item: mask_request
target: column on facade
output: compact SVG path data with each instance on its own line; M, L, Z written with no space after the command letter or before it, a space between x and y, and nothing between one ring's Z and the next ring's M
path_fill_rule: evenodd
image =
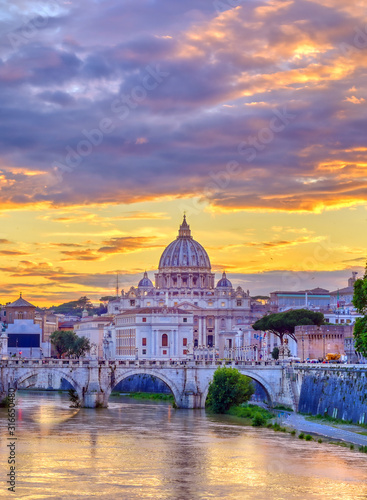
M219 321L220 321L218 317L216 315L214 318L214 335L215 333L214 339L215 347L218 347L219 345L219 336L220 326Z
M158 335L157 330L153 330L153 338L154 352L154 356L157 356L158 354Z
M199 346L203 345L203 317L201 316L199 316L198 321L198 344Z

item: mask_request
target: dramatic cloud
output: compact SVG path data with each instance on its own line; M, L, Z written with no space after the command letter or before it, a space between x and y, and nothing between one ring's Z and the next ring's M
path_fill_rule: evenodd
M197 2L174 3L162 0L153 4L145 0L123 3L113 0L91 5L84 0L75 5L66 2L47 10L47 4L30 4L28 14L36 28L28 35L21 16L21 4L8 8L7 29L0 42L3 54L0 64L0 85L3 116L0 139L2 151L0 199L4 207L47 203L52 206L82 205L96 203L130 203L163 197L196 196L211 203L215 210L238 210L317 211L365 203L367 194L364 103L367 97L364 63L367 47L365 1L353 9L332 0L319 3L309 1L243 2L233 9L225 3Z
M226 1L116 0L61 2L12 0L3 2L0 24L0 166L1 266L7 277L13 271L11 285L4 286L4 293L35 276L41 290L34 295L57 297L55 288L48 290L45 285L63 286L89 288L87 284L62 281L67 278L91 273L106 276L119 267L137 272L143 265L135 255L139 254L152 270L159 260L159 249L171 241L174 209L179 219L184 209L190 219L198 215L200 230L220 219L219 230L204 232L213 262L229 264L213 266L220 272L224 267L238 273L272 272L300 262L306 267L308 254L334 226L344 224L343 238L334 235L335 244L327 262L317 261L316 269L341 270L354 262L360 264L357 248L364 250L364 242L359 242L351 253L341 239L352 240L366 233L364 214L356 226L351 222L354 210L360 216L367 201L366 99L367 0L351 3L340 0L272 0ZM19 262L25 254L37 250L36 263ZM319 214L325 218L324 226L307 223ZM269 231L264 223L257 232L262 214L269 218ZM246 221L240 224L236 218L246 212ZM349 212L340 222L335 214ZM302 223L293 224L296 215Z

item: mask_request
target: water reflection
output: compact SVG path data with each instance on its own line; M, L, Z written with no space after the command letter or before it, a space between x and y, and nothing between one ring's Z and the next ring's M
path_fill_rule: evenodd
M219 498L234 499L282 499L292 500L340 498L344 500L367 499L367 456L343 448L299 440L290 436L268 430L242 426L230 417L207 416L203 410L174 410L170 404L131 400L127 398L112 399L108 409L68 409L67 395L52 393L39 393L23 392L18 394L17 447L17 463L19 470L17 498L77 499L81 498L138 499L164 499L175 500ZM6 411L1 409L1 467L6 464Z

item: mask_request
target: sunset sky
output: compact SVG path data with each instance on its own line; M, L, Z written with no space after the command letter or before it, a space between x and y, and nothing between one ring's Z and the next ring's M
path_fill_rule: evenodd
M0 304L16 299L19 294L41 307L88 295L93 301L114 291L117 271L123 289L136 284L145 268L152 279L162 251L175 238L185 210L194 238L206 248L216 274L226 269L233 284L250 290L252 295L267 294L273 290L299 290L319 286L332 290L344 287L352 271L364 272L367 243L367 63L367 0L267 1L206 0L110 0L50 1L14 0L2 3L0 18L0 259Z

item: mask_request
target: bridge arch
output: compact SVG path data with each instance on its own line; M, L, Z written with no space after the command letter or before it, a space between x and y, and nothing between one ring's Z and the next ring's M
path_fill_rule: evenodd
M133 376L140 375L149 375L154 377L160 380L166 384L169 388L174 396L175 402L177 405L180 401L181 397L181 392L175 383L169 378L162 373L161 370L151 370L143 369L139 370L135 369L127 369L127 370L116 374L114 380L110 379L110 381L106 390L105 395L106 401L105 399L106 404L114 387L121 382L126 379Z
M256 374L252 371L238 368L238 370L242 374L257 382L262 386L266 393L268 397L270 405L273 406L274 402L275 395L272 393L274 392L269 383L260 375ZM202 407L204 408L208 394L210 382L213 381L214 371L210 381L206 386L202 394Z
M49 374L49 373L53 374L57 373L60 377L60 379L63 378L68 381L77 393L80 400L84 399L83 398L83 388L76 382L74 378L70 376L67 372L57 368L58 367L44 367L42 370ZM15 389L17 389L19 385L26 381L28 379L35 375L38 376L39 372L34 369L27 369L24 374L23 372L19 377L15 376L13 380L13 384Z

